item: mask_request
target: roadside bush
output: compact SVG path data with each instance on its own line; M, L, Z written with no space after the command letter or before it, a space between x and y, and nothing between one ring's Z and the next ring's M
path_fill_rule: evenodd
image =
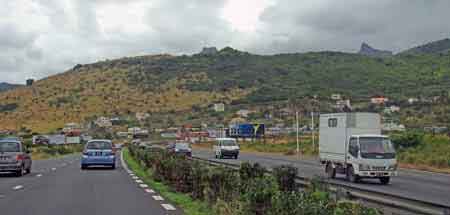
M297 188L295 181L295 177L297 176L298 170L298 169L292 166L284 165L280 166L273 169L273 173L275 177L279 187L281 191L295 191Z
M378 214L376 210L366 208L356 203L350 202L340 202L332 198L327 191L328 187L318 178L312 180L312 185L304 191L299 191L295 183L295 177L298 171L295 167L283 165L275 168L271 174L265 168L258 164L242 163L238 170L217 166L208 166L207 164L184 157L171 154L162 149L145 149L134 146L129 147L130 154L152 173L154 179L174 187L176 191L190 194L195 200L206 201L216 214L223 215L261 215L265 214L284 215L335 215L346 214L355 215L359 214L368 215Z
M391 138L395 148L398 149L403 149L417 146L423 142L424 135L423 133L413 132L408 132L406 133L397 135L393 135Z

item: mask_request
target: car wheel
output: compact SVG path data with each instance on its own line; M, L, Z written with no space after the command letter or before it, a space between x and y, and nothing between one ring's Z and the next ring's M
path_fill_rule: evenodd
M114 163L112 166L111 164L111 169L115 169L116 167Z
M380 179L379 177L380 183L384 185L389 184L390 180L390 177L381 177Z
M23 166L19 169L21 170L16 171L16 176L19 177L23 176L24 172L24 170Z
M351 182L355 183L359 182L360 179L359 176L354 174L354 170L352 166L349 166L347 169L346 176L347 174L347 180Z
M85 165L81 165L81 169L83 170L87 169L87 166Z
M328 178L330 179L334 179L336 175L336 169L332 167L332 164L331 163L327 163L326 168L325 166L325 171L327 175Z

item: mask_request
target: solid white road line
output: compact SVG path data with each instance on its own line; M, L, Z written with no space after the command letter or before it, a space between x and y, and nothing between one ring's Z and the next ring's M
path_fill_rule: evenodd
M142 188L148 188L148 185L146 184L140 184L138 185Z
M161 204L162 207L166 210L176 210L176 208L170 204Z
M23 189L23 186L21 185L16 185L18 186L15 186L11 189L15 190L18 190Z
M151 197L154 198L152 199L159 201L163 201L164 200L163 197L159 196L160 195L156 195Z
M155 191L151 189L145 189L145 192L150 193L155 193Z

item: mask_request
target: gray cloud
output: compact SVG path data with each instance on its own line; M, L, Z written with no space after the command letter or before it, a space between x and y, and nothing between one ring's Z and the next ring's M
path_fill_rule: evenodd
M0 9L2 16L0 23L0 62L0 81L22 83L29 77L40 78L66 70L78 63L87 63L124 56L161 53L188 54L199 51L202 46L233 47L260 54L267 54L283 52L298 52L328 50L349 51L357 51L361 42L365 41L377 48L399 51L434 40L450 37L450 12L450 1L444 0L376 0L348 0L344 1L328 0L277 0L259 16L260 23L254 32L241 32L233 30L233 26L222 17L222 12L227 0L69 0L22 0L28 4L21 4L17 1L6 1ZM104 28L101 18L101 9L112 5L118 6L117 19L108 21L113 23L122 22L113 28ZM135 3L144 7L141 25L134 26L133 11L129 8Z

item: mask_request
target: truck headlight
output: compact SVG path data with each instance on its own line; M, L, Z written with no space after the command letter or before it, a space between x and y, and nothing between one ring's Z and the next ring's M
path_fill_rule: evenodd
M397 164L392 165L388 166L388 170L395 171L397 168Z
M364 164L359 164L359 170L362 171L369 171L371 169L370 165Z

